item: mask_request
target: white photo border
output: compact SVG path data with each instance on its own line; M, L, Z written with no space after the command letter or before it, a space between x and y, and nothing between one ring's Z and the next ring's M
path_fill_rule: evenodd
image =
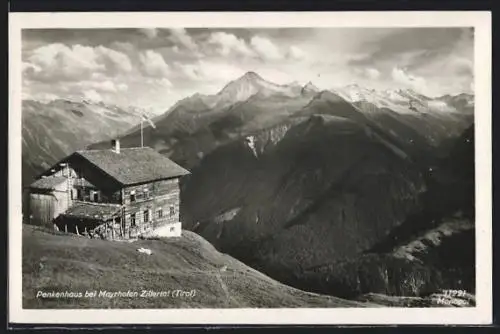
M52 324L198 324L202 325L219 324L327 324L335 325L362 324L380 325L385 324L490 324L492 320L492 145L491 135L492 93L492 56L491 11L395 11L391 12L149 12L9 13L9 122L8 235L9 249L8 254L9 272L8 281L9 323ZM149 28L240 27L244 28L289 27L414 27L474 27L475 124L476 228L476 308L360 308L228 309L120 309L28 310L22 308L22 229L21 216L22 210L21 165L21 90L22 84L21 29L54 28Z

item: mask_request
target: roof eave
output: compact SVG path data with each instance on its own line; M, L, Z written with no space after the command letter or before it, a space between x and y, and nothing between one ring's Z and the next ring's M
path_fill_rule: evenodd
M191 174L191 173L187 172L189 173L179 175L177 176L165 177L152 179L144 181L130 183L126 182L120 182L124 187L128 187L137 185L150 183L158 181L169 180L174 179L178 179L186 175Z

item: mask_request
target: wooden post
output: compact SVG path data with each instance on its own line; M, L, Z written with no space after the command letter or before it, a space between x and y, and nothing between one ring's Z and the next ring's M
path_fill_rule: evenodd
M81 234L79 234L78 225L75 225L76 230L76 234L79 235Z
M108 236L108 223L109 222L105 221L105 237L107 240Z
M65 224L65 233L68 233L67 224Z
M112 240L114 240L114 236L115 224L115 217L113 217L112 222L112 227L111 232L112 236Z

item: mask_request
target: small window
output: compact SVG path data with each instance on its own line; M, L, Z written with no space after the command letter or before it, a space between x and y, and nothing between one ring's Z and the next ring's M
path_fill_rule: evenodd
M77 198L78 200L82 200L83 196L82 193L82 189L77 189Z
M145 222L149 222L149 210L145 210L143 213L144 221Z
M175 231L175 227L170 227L170 232L174 232Z
M136 213L132 213L134 214L131 214L130 219L131 217L131 226L135 227L136 225L137 227L136 220Z
M163 216L163 209L161 208L160 207L157 211L157 218L162 218Z
M99 200L99 193L97 192L93 192L93 200L94 202L98 202Z
M170 216L173 216L175 213L175 207L174 206L170 206Z
M130 196L130 202L135 202L136 200L136 198L135 193L131 193Z

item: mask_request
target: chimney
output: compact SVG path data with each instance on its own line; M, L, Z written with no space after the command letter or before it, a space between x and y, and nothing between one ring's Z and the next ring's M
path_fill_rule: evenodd
M115 153L119 154L120 152L120 144L119 139L116 139L112 140L112 149Z

